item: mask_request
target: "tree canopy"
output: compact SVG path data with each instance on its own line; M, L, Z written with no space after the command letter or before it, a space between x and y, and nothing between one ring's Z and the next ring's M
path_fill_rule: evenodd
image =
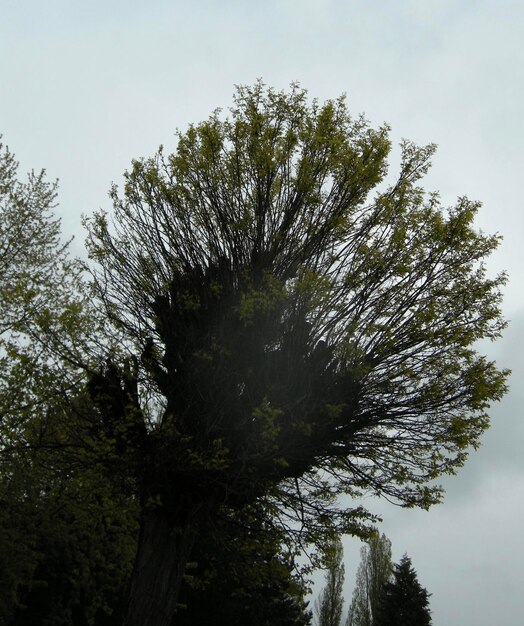
M73 395L77 393L93 363L100 360L99 344L110 346L109 336L102 332L103 321L90 306L86 283L82 280L83 268L80 262L69 255L69 242L62 242L59 219L53 214L56 207L57 183L48 181L44 170L38 173L31 172L24 181L19 175L17 161L7 147L0 143L0 462L30 446L43 444L42 436L45 429L56 429L58 416ZM63 428L68 422L62 421Z
M179 134L176 151L134 161L121 189L112 187L112 214L100 212L87 220L92 292L81 282L81 264L69 261L52 217L56 186L33 174L24 185L16 180L16 164L7 150L2 153L0 168L1 345L0 403L2 462L16 460L20 446L68 449L59 464L98 470L139 507L141 528L125 626L169 625L173 617L187 562L199 537L205 537L217 516L241 516L251 507L261 507L278 539L288 543L290 553L324 541L329 533L344 532L369 536L372 517L357 501L366 492L383 495L406 506L428 507L442 498L435 479L460 467L488 424L487 406L505 393L505 374L476 350L480 339L497 339L505 325L499 307L505 275L491 276L483 264L500 239L475 230L474 218L480 204L461 196L453 207L442 207L437 193L427 193L419 186L435 148L404 142L398 176L386 177L391 146L386 125L374 130L364 118L350 116L344 97L319 104L297 85L278 93L260 83L238 88L229 116L221 112Z
M400 173L393 184L376 191L385 176L390 145L386 126L374 131L362 118L352 119L343 98L320 106L295 85L289 93L277 93L260 85L238 89L230 119L218 113L180 135L176 153L135 161L127 174L122 195L113 187L113 217L100 213L90 221L89 251L99 267L94 274L100 302L136 357L137 378L157 401L141 406L142 418L163 447L164 486L206 490L206 498L249 500L293 478L308 497L293 496L306 505L323 476L336 476L331 488L340 492L367 489L393 497L405 504L427 506L439 499L441 491L427 482L462 465L469 445L475 446L488 423L485 409L504 392L504 374L474 350L477 340L497 337L504 326L499 307L503 275L488 278L483 261L497 246L500 238L476 232L472 224L479 204L462 197L453 208L441 208L437 193L426 194L417 184L428 168L434 145L420 148L404 142ZM165 489L154 479L150 487L153 492Z

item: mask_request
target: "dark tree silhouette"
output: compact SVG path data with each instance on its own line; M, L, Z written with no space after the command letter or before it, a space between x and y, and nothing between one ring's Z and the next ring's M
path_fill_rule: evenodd
M434 148L404 143L400 173L395 183L372 193L384 179L390 147L387 127L374 130L362 119L349 116L344 99L308 104L306 92L294 85L289 93L277 93L259 84L238 90L229 120L218 113L179 136L176 153L133 162L122 191L112 188L113 218L101 212L88 222L95 295L121 343L121 357L114 356L91 381L92 398L120 450L112 471L135 477L142 512L141 531L126 626L168 625L176 609L178 592L195 536L209 525L222 505L238 510L257 501L271 511L274 521L303 544L318 541L331 531L361 533L370 516L362 508L338 509L337 495L373 491L411 506L428 507L442 496L432 481L441 474L457 470L488 424L487 405L503 395L505 375L471 347L481 338L496 338L504 326L498 306L504 276L487 277L482 261L498 245L498 238L476 232L472 225L478 204L461 197L453 208L442 209L436 194L427 195L416 185L428 168Z
M181 610L177 613L175 623L181 626L206 626L211 623L241 626L248 624L254 626L311 626L311 614L304 599L307 590L295 573L293 563L281 542L281 538L264 511L259 507L248 507L244 510L235 512L223 510L213 526L197 537L180 597Z
M393 579L384 585L382 596L377 617L373 622L373 626L428 626L432 623L429 607L429 594L418 582L417 575L408 556L404 555L399 563L394 566Z

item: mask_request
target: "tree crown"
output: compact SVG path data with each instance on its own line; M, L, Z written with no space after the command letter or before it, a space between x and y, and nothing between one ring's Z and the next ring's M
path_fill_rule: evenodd
M435 146L418 147L405 141L397 181L381 191L376 188L385 176L390 145L387 126L373 130L364 119L350 117L344 98L319 104L297 85L280 94L259 83L252 87L239 87L228 118L219 113L179 134L176 152L167 156L162 148L153 158L134 161L122 190L112 187L113 216L101 212L89 220L89 253L98 266L92 272L99 301L135 358L136 378L143 393L139 410L159 448L155 490L162 475L164 501L191 471L191 489L233 504L262 496L288 526L321 530L334 521L347 530L360 533L366 512L359 508L335 515L332 502L340 492L355 495L369 490L395 499L405 505L427 507L440 499L441 489L431 483L441 474L455 472L488 424L487 406L505 392L505 374L474 349L479 339L498 337L505 324L499 309L504 274L490 278L483 261L497 246L500 238L479 233L472 224L480 204L461 196L454 207L442 208L437 194L426 194L418 183L428 169Z

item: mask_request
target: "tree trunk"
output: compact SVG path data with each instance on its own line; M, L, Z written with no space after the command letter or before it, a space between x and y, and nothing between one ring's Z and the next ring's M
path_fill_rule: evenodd
M171 626L176 609L180 589L187 561L193 545L195 530L190 521L183 528L171 527L166 516L161 510L151 508L143 510L136 563L133 571L126 615L122 626Z

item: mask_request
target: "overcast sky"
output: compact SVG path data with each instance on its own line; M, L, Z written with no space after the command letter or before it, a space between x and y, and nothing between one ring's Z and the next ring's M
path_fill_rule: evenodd
M82 250L81 214L109 206L107 194L111 181L118 181L132 158L151 155L162 142L168 151L175 146L174 132L207 117L215 107L229 107L235 84L251 84L258 78L280 90L296 79L321 101L347 92L349 107L356 114L363 112L374 125L390 122L394 142L404 137L420 143L437 142L439 149L425 187L440 192L446 204L465 194L484 203L477 221L480 229L503 234L505 242L489 264L493 272L506 268L510 275L504 309L512 323L503 340L489 347L489 355L513 370L510 394L492 411L493 426L460 474L446 482L448 493L445 503L427 512L404 511L373 500L369 505L384 516L382 529L392 541L395 561L407 552L431 598L434 626L519 626L524 616L524 542L522 532L524 512L524 447L522 339L524 335L524 294L521 285L524 257L522 175L524 171L522 105L524 97L524 2L505 0L235 0L180 1L94 0L0 0L0 131L24 170L46 168L50 178L60 178L60 208L65 232L76 236L75 251ZM346 541L347 593L350 597L359 556L359 542Z

